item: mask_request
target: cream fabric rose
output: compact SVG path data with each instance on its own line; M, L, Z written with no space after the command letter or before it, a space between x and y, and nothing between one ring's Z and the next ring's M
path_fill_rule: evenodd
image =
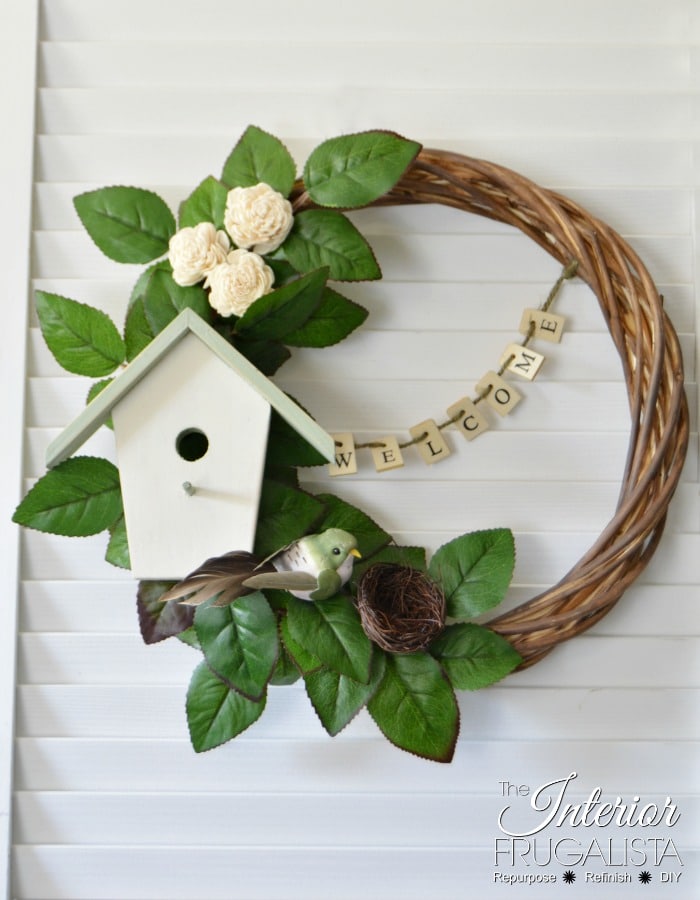
M288 235L293 223L292 208L290 202L266 183L262 182L252 187L237 187L228 192L224 222L225 226L234 243L240 248L251 249L260 254L271 252L279 247Z
M225 261L230 245L228 235L223 231L217 231L213 223L203 222L193 227L182 228L171 237L169 243L169 260L173 269L173 278L180 286L190 286L202 281L210 271Z
M210 304L221 316L242 315L254 301L271 290L274 279L274 275L271 269L257 253L242 249L237 249L228 254L224 263L216 267L209 273L205 282L205 287L210 289L209 300Z

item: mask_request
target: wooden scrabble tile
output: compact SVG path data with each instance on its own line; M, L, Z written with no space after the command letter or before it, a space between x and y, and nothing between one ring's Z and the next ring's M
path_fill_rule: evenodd
M372 455L376 471L382 472L401 467L405 464L404 463L400 447L396 438L392 436L388 436L381 439L383 446L371 448Z
M509 414L521 400L522 396L513 386L494 371L488 371L476 386L476 390L480 394L490 388L484 399L499 415L504 416Z
M328 466L328 473L332 476L338 476L356 474L357 470L357 460L354 439L352 433L338 433L331 435L335 442L335 463Z
M500 362L501 366L507 363L506 370L518 375L530 381L534 380L546 358L529 347L525 347L511 342L507 347L502 356Z
M564 330L565 322L565 317L553 314L552 312L528 308L524 310L519 329L522 334L527 335L531 324L534 324L534 328L533 337L553 342L560 342Z
M471 441L485 431L490 427L487 419L480 411L475 403L469 397L464 397L456 403L449 407L447 411L448 415L451 419L459 415L459 419L454 423L458 431L464 436L466 440Z
M428 419L416 425L409 429L411 436L420 439L415 446L425 463L432 464L439 462L451 455L448 445L434 420Z

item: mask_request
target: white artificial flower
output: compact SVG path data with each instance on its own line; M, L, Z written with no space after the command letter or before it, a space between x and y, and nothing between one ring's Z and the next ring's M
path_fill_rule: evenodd
M292 207L289 201L280 193L262 181L253 187L235 187L228 193L224 221L225 226L234 243L240 248L253 249L256 253L263 254L271 252L279 247L288 235L293 223Z
M190 286L202 281L216 266L224 262L230 247L230 240L224 231L218 231L211 222L202 222L193 227L182 228L171 237L169 243L169 260L173 269L173 278L180 286Z
M274 275L271 269L257 253L242 249L237 249L228 254L225 261L209 272L204 286L210 290L209 301L212 307L223 317L234 315L241 316L253 302L271 290L274 279Z

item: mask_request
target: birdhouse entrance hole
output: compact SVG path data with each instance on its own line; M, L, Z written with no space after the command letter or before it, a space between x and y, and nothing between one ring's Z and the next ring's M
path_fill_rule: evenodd
M177 452L181 457L187 461L195 461L202 458L206 453L209 447L209 441L206 435L201 430L194 428L190 428L181 432L178 436L175 443Z

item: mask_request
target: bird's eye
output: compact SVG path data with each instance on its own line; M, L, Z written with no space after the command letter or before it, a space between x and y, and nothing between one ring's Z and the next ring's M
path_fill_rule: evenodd
M334 547L332 551L333 555L337 555L336 556L341 554L341 549L337 547Z

